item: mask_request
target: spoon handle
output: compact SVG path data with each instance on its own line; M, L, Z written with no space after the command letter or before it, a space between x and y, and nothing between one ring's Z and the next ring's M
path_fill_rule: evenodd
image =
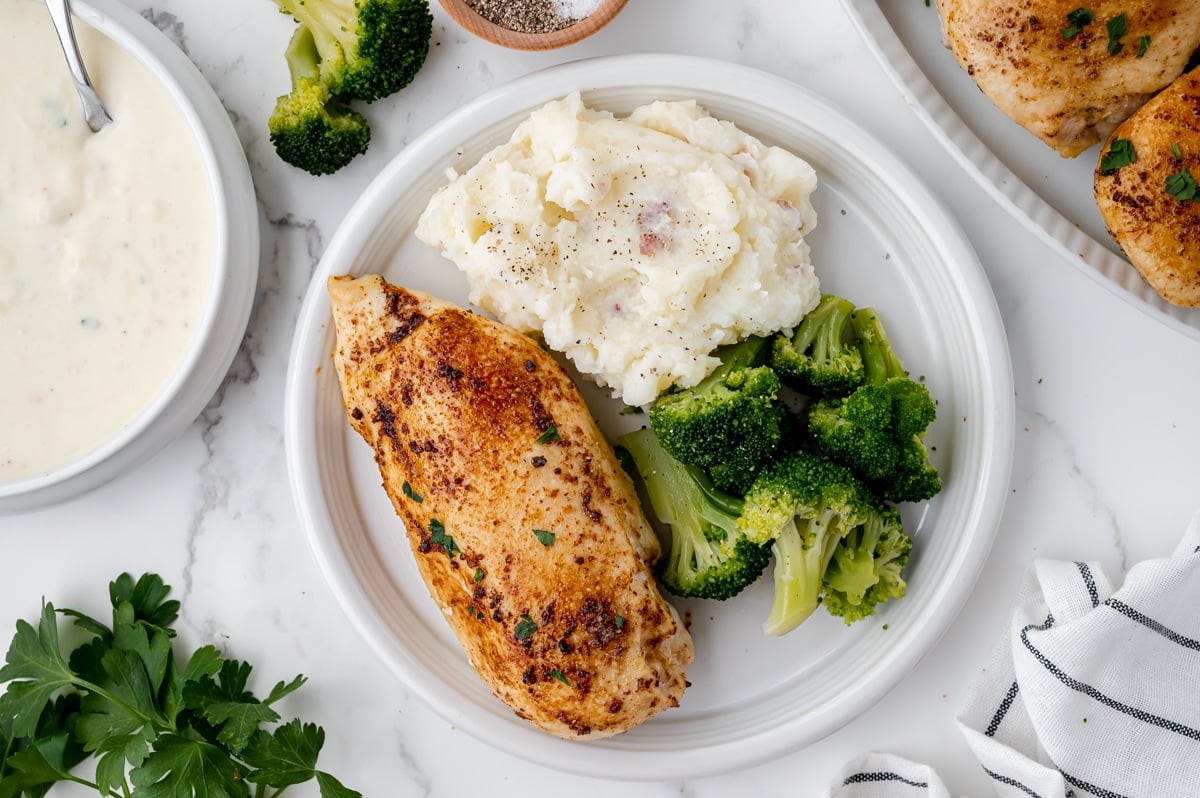
M79 52L73 29L68 0L45 0L68 64L71 76L81 101L86 121L91 130L98 131L112 120L91 83Z

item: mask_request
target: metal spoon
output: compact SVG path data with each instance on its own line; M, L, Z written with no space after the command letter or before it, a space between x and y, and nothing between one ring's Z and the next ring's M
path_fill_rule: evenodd
M86 121L89 127L94 133L113 121L91 83L80 55L74 34L68 0L45 0L68 64L72 79L81 101Z

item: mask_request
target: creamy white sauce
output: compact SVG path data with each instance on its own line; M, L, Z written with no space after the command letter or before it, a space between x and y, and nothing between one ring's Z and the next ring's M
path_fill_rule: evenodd
M199 151L183 117L167 93L135 58L77 19L75 29L91 77L115 121L96 135L87 128L47 11L38 0L0 1L0 75L0 104L5 117L0 158L0 482L38 475L78 459L113 437L151 403L181 363L197 327L212 276L213 208Z

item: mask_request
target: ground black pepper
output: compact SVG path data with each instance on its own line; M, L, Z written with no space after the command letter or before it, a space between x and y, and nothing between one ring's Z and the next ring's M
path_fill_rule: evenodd
M513 31L532 34L553 32L567 27L582 18L565 14L563 9L568 7L558 0L467 0L468 4L478 13L490 22Z

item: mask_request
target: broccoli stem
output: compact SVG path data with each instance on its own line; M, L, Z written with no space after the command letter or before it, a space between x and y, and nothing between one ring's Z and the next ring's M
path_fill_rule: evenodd
M906 378L908 374L892 348L874 308L859 308L850 316L858 342L864 365L865 383L872 385L881 385L889 379L895 377Z
M278 6L303 25L311 30L315 40L317 51L327 58L334 48L344 56L352 53L357 27L356 21L357 13L354 3L343 0L321 0L317 3L306 0L276 0Z
M783 527L772 545L772 551L776 559L774 575L775 588L772 609L762 628L766 634L777 636L792 631L810 616L819 605L823 577L840 537L829 527L840 518L838 512L823 506L810 518L789 521Z
M320 74L320 58L311 29L303 24L296 29L285 51L285 56L289 69L293 89L297 88L302 80L306 78L314 80L318 79Z

